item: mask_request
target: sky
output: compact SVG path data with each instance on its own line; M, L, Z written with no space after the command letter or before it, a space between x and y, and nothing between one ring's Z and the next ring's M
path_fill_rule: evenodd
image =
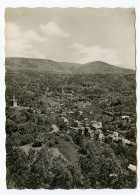
M135 69L135 10L132 8L7 8L5 15L5 40L6 42L5 47L6 57L23 57L44 59L48 59L60 62L85 63L96 61L102 61L119 67Z

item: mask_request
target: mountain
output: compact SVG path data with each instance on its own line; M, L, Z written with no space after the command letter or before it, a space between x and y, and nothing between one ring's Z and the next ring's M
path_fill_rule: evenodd
M104 62L98 61L94 61L96 62L91 62L83 65L81 69L79 67L78 71L79 73L84 74L133 74L134 72L135 71L131 69L127 69L118 67L108 64Z
M42 59L22 58L6 58L5 63L6 69L19 70L32 70L40 72L46 72L54 74L134 74L135 72L134 70L130 69L126 69L118 67L105 63L106 62L97 61L84 64L73 63L61 62L57 62L50 60Z
M24 58L6 58L5 62L6 68L9 68L15 70L34 70L40 72L44 72L44 71L49 73L62 74L70 74L71 72L70 70L66 68L62 65L54 61L50 60L40 59Z

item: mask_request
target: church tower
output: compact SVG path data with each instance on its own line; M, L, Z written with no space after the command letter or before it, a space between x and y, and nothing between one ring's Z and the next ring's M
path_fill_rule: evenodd
M17 107L17 98L16 100L14 95L13 97L13 107Z

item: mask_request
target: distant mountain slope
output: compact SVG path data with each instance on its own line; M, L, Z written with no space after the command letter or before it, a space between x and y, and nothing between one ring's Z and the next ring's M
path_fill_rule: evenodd
M68 68L72 73L78 73L79 72L79 68L80 69L85 65L83 64L73 63L63 62L59 62L59 64L63 65L63 66Z
M79 73L84 74L133 74L134 72L134 70L130 69L126 69L122 68L107 64L107 63L99 61L94 61L96 62L92 62L85 64L83 64L85 65L81 67L83 68L79 68L78 71Z
M62 65L56 62L51 60L39 59L23 58L6 58L6 59L5 63L6 67L17 70L22 70L20 69L27 70L33 70L41 72L45 72L44 71L49 73L60 74L67 74L65 73L69 74L72 72L70 71Z
M41 59L22 58L6 58L5 64L6 66L6 68L14 69L15 70L34 70L40 72L46 72L56 74L134 74L135 72L135 71L130 69L126 69L118 67L99 61L92 62L84 64L72 63L60 62L56 62L51 60Z

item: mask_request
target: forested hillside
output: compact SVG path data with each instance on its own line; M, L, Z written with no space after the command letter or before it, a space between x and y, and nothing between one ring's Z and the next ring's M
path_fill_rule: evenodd
M136 166L136 98L135 92L136 88L135 74L130 70L123 71L122 69L108 66L107 64L103 69L103 63L99 63L101 66L99 74L97 65L91 67L92 64L87 64L84 68L79 70L79 75L76 72L80 66L74 71L71 64L71 68L65 68L64 64L54 62L28 59L6 59L6 75L5 79L6 85L6 147L7 157L6 161L7 171L7 188L26 189L24 188L35 189L41 188L50 189L56 189L60 188L64 189L113 188L117 189L124 188L136 188L136 172L127 168L131 164ZM86 72L87 67L96 74ZM71 72L75 71L75 75Z
M72 63L60 62L56 62L51 60L41 59L22 58L6 58L5 64L7 68L9 68L15 70L31 70L41 72L45 72L53 74L124 74L134 74L134 70L130 69L126 69L118 67L113 66L103 62L99 61L92 62L84 64Z

